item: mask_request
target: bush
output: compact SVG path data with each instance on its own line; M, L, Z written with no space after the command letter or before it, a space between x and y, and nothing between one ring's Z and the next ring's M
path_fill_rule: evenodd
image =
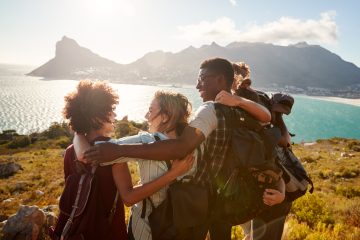
M285 239L292 240L303 240L310 234L311 230L310 228L307 224L303 223L299 223L294 219L292 219L288 221L288 223L289 227L287 233L286 231L287 238Z
M334 222L331 216L328 208L326 202L316 195L307 193L302 197L296 200L293 205L291 211L294 213L297 220L307 223L310 227L314 227L319 223L323 223L328 224Z
M71 138L67 137L62 137L56 141L56 145L60 147L61 148L66 148L72 143Z
M53 122L49 128L41 133L40 135L44 136L47 138L53 139L58 137L67 136L71 136L70 130L65 122L61 123Z
M360 228L360 201L356 201L356 202L347 207L347 208L345 211L345 222L350 225L356 227Z
M350 199L356 197L360 197L360 187L355 187L357 186L352 187L336 186L335 193L339 195L343 196Z
M118 138L119 138L131 135L136 135L140 130L140 129L132 125L132 123L127 121L117 121L115 124L115 137Z
M31 144L31 140L30 140L29 136L17 136L8 144L8 148L14 149L19 148L25 147Z

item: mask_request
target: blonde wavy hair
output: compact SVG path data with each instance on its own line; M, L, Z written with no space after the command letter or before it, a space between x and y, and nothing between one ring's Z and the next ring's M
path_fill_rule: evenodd
M192 110L192 106L188 99L183 94L166 91L157 91L155 94L154 99L158 101L160 108L159 114L165 114L169 119L165 122L160 124L158 131L166 133L175 130L177 135L180 135L187 124Z
M250 84L251 84L250 75L251 71L250 70L249 64L248 66L245 62L233 62L232 65L234 72L234 82L232 88L234 91L246 78L246 80L250 80Z

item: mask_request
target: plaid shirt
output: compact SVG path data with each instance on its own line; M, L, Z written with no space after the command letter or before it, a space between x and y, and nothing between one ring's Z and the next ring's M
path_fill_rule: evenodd
M225 123L225 118L223 114L215 107L218 123L216 128L205 140L197 149L197 172L195 176L195 183L199 183L204 186L210 186L216 178L223 167L227 154L231 137L231 129L228 128Z

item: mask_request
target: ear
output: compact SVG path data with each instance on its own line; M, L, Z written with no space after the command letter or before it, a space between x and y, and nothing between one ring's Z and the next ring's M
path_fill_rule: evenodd
M228 88L228 84L226 80L224 75L222 74L221 74L217 77L216 82L217 80L217 84L219 88L219 89L223 90Z
M167 114L163 114L162 112L161 117L161 123L164 124L168 122L169 120L169 118Z

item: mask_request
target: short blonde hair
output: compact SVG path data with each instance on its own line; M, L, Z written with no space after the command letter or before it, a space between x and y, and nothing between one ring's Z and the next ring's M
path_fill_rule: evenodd
M175 130L177 135L180 135L184 128L188 123L189 118L191 113L192 107L191 103L189 101L183 94L166 91L157 91L155 94L154 99L158 101L160 109L159 114L163 114L167 115L168 119L165 123L161 123L158 130L161 132L169 132Z

